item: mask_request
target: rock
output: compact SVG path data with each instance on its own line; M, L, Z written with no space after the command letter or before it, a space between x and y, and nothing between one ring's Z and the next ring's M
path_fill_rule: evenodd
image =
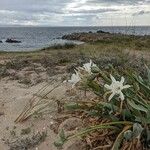
M29 77L31 81L32 85L35 85L43 81L44 80L40 77L41 76L36 73L34 73L29 76Z
M36 72L32 71L28 71L24 70L26 71L22 70L18 72L17 75L18 79L22 79L28 77L32 74Z
M12 69L8 69L7 72L9 75L10 76L15 76L17 74L16 70Z
M71 131L76 129L78 127L82 127L83 124L81 119L73 117L73 118L66 119L61 125L60 123L59 130L60 131L63 129L67 131Z
M4 42L11 43L20 43L22 42L17 40L11 39L9 39L9 38Z
M76 133L79 128L82 128L83 124L81 119L73 117L73 118L66 119L65 121L61 123L59 127L58 132L61 132L62 130L63 129L65 133L65 135L68 135L66 136L71 135L75 133Z
M67 119L63 122L60 125L58 129L59 134L62 130L63 128L65 135L66 136L70 136L77 133L79 131L77 130L83 127L83 123L81 119L74 117ZM63 150L85 150L88 148L86 148L87 146L85 142L81 139L77 138L73 138L73 139L66 142L63 147Z
M4 114L4 112L0 112L0 116L3 116Z
M73 139L71 140L64 144L66 145L63 146L63 150L87 150L87 146L85 142L80 139Z
M25 70L21 70L21 71L17 73L16 77L18 78L20 84L21 83L28 85L30 84L31 85L35 85L43 81L43 79L41 78L39 74L38 74L34 71L26 71L30 68L25 68Z
M103 30L98 30L97 33L104 33L111 34L109 32L101 31Z
M106 32L99 30L101 31L97 31L97 33L89 32L85 33L87 32L78 33L74 33L66 35L63 36L62 39L71 40L75 40L85 42L94 42L99 41L105 39L106 39L113 36L113 34L108 33L110 32Z

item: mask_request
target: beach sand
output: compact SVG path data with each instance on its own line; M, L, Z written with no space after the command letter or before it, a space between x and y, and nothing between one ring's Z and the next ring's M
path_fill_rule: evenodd
M48 95L48 97L51 102L51 108L52 113L46 115L42 117L44 118L33 118L29 119L22 123L17 123L17 124L14 122L17 117L21 113L25 106L33 96L35 94L43 87L48 84L47 91L52 90L55 85L60 84L61 80L61 75L57 75L52 77L48 80L35 85L29 86L26 85L18 82L18 80L12 80L8 77L1 79L0 84L0 137L0 150L7 150L8 148L7 144L4 143L8 140L7 139L10 141L14 141L19 138L23 138L32 136L33 133L41 132L44 130L48 132L48 136L47 136L46 140L39 145L37 146L40 150L44 149L45 150L54 150L56 149L53 144L54 141L56 136L53 131L49 129L49 127L53 121L54 120L52 118L56 115L57 111L57 107L55 102L53 102L53 99L62 99L65 95L66 90L66 86L64 85L59 86L58 88ZM25 128L30 128L32 132L27 135L21 135L22 128L23 129L27 129ZM47 82L49 81L50 83Z

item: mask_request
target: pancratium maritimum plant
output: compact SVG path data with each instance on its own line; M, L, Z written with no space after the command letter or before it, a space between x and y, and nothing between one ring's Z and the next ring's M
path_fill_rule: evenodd
M87 72L89 74L87 75L92 74L92 70L91 72L92 68L93 67L97 67L98 68L96 64L93 63L91 59L90 58L90 62L88 63L83 64L83 67L79 67L73 70L76 72L71 75L71 79L67 81L69 82L67 83L71 83L72 84L72 88L74 88L77 83L81 81L81 78L83 78L85 74L85 77ZM64 83L66 82L65 80ZM83 72L84 70L84 74Z
M108 99L110 101L115 95L119 95L120 100L121 98L120 109L120 113L122 111L123 103L123 99L124 101L125 97L122 91L122 90L127 89L131 87L130 85L123 85L125 80L125 78L123 77L121 77L121 81L117 81L110 73L110 77L112 81L111 85L105 84L104 87L108 90L110 91L107 93L111 93L111 94Z
M98 98L86 101L82 102L78 101L73 103L67 103L66 108L70 110L74 110L82 112L86 119L89 119L89 127L82 130L78 133L72 136L66 137L64 133L60 135L60 141L55 143L56 146L60 146L64 144L68 140L72 138L80 136L83 137L92 132L96 132L96 139L95 137L90 141L97 139L97 136L104 132L98 132L100 129L109 132L105 136L101 135L100 136L101 141L95 141L103 145L97 145L101 147L108 145L108 141L105 141L106 137L111 141L110 147L107 148L113 150L118 150L124 148L131 150L143 149L143 147L150 149L150 142L149 138L150 134L150 68L146 67L148 76L143 78L137 73L130 69L124 70L122 68L118 71L111 66L106 70L100 70L95 63L94 65L90 59L90 63L86 63L81 67L77 68L76 76L80 81L84 80L88 88L98 96ZM110 94L107 102L106 103L104 96ZM116 77L122 79L118 81L114 78L110 73ZM129 84L125 85L125 79ZM93 141L93 146L91 142L92 147L96 145ZM120 99L121 103L118 103L118 98ZM93 123L90 122L91 118L92 116ZM118 75L123 73L124 77L120 75ZM105 84L109 82L111 84ZM105 92L107 88L108 92ZM94 69L91 67L96 67ZM92 138L92 136L87 136L90 137ZM76 86L76 82L72 82L75 83ZM70 112L73 113L73 111Z
M70 80L67 81L72 84L72 88L81 80L81 76L80 78L79 74L77 70L73 70L76 72L74 73L73 73Z
M80 69L84 70L90 74L92 74L92 67L96 67L98 66L94 63L93 62L90 58L90 62L88 63L83 64L83 67L80 67Z
M110 101L115 95L119 95L119 97L122 101L126 98L125 97L122 91L122 90L132 87L129 85L123 85L125 80L125 78L123 77L121 77L121 81L117 81L110 73L110 77L112 81L111 85L105 84L104 87L108 90L110 91L111 95L110 95L108 100Z

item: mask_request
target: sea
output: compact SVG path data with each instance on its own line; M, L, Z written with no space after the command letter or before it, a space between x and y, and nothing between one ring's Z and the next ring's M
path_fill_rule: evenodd
M55 44L63 44L68 42L72 42L78 44L82 44L82 42L76 41L72 41L62 40L61 38L63 35L70 34L74 32L88 32L90 31L95 32L99 30L112 33L119 33L135 35L150 35L150 26L135 26L125 27L121 26L115 27L117 26L109 27L111 26L107 27L0 27L0 40L2 43L0 42L0 51L34 51L39 50L43 48L51 46ZM21 43L7 43L5 42L7 38L10 38L21 41Z

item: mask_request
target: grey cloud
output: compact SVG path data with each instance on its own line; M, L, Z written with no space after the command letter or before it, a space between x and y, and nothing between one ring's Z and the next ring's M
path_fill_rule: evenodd
M75 21L82 25L86 25L90 22L88 21L91 20L99 14L102 14L104 18L107 18L106 14L113 14L113 18L120 11L118 6L123 5L128 7L126 7L128 10L130 6L134 5L140 7L140 4L150 5L150 0L88 0L84 3L80 3L81 0L0 0L0 23L1 25L10 24L21 24L32 23L36 25L61 25L70 25L74 23ZM138 12L134 10L131 14L131 15L136 16L140 15L149 14L149 11L145 10L141 8L141 12ZM78 4L72 7L75 9L67 9L68 4L72 4L70 3L74 3ZM105 8L100 8L97 6L105 6Z
M134 13L133 12L133 16L138 16L146 14L150 14L150 11L146 11L142 10L141 11Z
M48 11L61 10L61 8L62 8L70 1L68 0L43 0L45 1L41 0L1 0L0 3L0 9L8 10L13 11L11 10L18 11L29 12L30 10L31 14L33 12L43 12Z
M99 4L97 3L102 4L102 3L104 4L111 5L116 4L120 5L118 4L129 5L136 5L142 3L150 3L150 0L88 0L88 3L95 3Z
M84 14L88 13L89 15L89 13L93 14L97 13L96 14L100 13L111 12L119 11L117 10L119 9L111 9L107 8L109 9L103 8L104 9L100 8L102 9L88 10L82 10L72 11L69 12L73 13L79 13Z

